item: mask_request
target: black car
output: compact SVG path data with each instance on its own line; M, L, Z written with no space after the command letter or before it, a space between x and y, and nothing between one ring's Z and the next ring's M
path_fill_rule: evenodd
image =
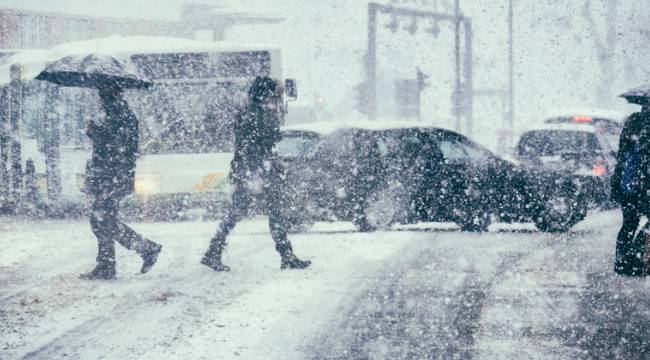
M318 165L314 158L317 148L323 137L323 133L315 130L294 130L282 129L282 138L275 146L275 152L282 162L286 173L287 190L285 196L290 208L286 209L290 233L301 232L309 229L315 221L322 218L316 206L312 203L312 187L315 180L314 175L319 169Z
M285 130L285 138L278 149L286 148L282 143L300 143L294 138L303 136L310 142L309 151L284 157L289 177L293 177L294 187L289 191L292 198L293 219L308 224L315 220L337 220L352 221L360 231L369 231L387 227L395 223L407 224L423 221L454 221L465 231L485 231L492 220L507 222L535 221L542 230L565 230L574 220L562 219L559 227L556 219L545 218L545 202L537 189L540 183L532 174L499 157L460 134L448 130L417 125L375 123L360 125L345 124L338 130L317 133L315 124L311 131Z
M616 162L616 151L611 147L610 142L603 132L594 127L567 123L548 123L524 132L521 136L515 148L515 156L522 166L539 173L547 172L555 174L557 180L562 180L572 184L566 192L570 198L566 201L573 207L588 208L610 208L614 206L610 199L610 181Z

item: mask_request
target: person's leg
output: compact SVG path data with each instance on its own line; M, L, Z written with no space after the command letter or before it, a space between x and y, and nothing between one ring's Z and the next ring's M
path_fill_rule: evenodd
M111 279L115 278L115 253L114 236L116 224L114 220L116 215L117 210L113 201L102 196L96 196L93 202L90 215L90 222L91 228L97 239L98 251L96 260L97 262L95 269L90 272L80 275L82 279L94 280L99 279Z
M121 198L114 198L110 200L114 203L115 213L112 220L114 223L114 232L113 236L116 241L129 250L133 250L143 258L143 264L141 268L141 273L145 273L148 272L157 260L157 257L163 246L143 237L128 226L120 221L117 215Z
M228 271L231 269L222 263L221 256L226 244L226 238L235 226L237 222L242 219L251 201L251 198L245 187L239 184L235 184L235 189L232 195L232 202L216 233L212 238L208 249L201 261L201 263L212 268L214 271Z
M614 269L616 273L627 275L641 275L642 267L642 263L639 251L642 253L643 244L636 244L635 236L640 220L641 215L636 207L630 204L622 204L623 223L617 237L616 246L615 264Z
M275 247L281 257L281 269L289 268L300 269L308 267L311 263L310 261L304 261L297 258L293 252L293 248L287 236L287 230L288 228L287 219L283 211L289 206L279 184L283 184L282 179L276 178L275 174L270 174L265 187L265 208L269 222L269 227L272 237L275 242Z

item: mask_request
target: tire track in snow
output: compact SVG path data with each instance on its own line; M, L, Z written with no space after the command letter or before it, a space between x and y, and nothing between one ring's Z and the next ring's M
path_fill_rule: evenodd
M361 297L346 316L344 323L318 341L315 359L422 358L466 359L474 356L474 346L482 311L493 283L519 262L524 255L517 252L491 254L496 257L489 260L495 265L490 271L478 270L473 263L485 263L486 254L462 252L466 249L434 248L438 245L434 242L424 249L418 246L410 250L408 256L401 255L401 259L390 259L386 262L392 271L386 271L374 288Z

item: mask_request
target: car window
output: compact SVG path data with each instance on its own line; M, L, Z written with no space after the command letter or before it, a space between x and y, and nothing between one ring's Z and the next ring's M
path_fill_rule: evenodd
M602 150L594 133L583 131L557 130L533 130L523 134L517 147L517 154L524 156L549 156L574 153L588 153L601 152Z
M456 160L467 159L468 156L464 149L463 145L456 140L452 139L442 139L439 143L440 150L442 153L445 160Z
M314 155L317 145L319 141L318 137L314 136L286 135L275 145L275 150L278 155L282 157L287 157L291 158L296 157L310 157Z
M490 154L485 150L480 148L474 144L465 141L462 145L469 158L475 163L484 163L490 160Z

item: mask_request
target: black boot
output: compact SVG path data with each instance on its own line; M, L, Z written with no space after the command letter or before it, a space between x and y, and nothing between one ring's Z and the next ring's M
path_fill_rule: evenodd
M87 273L80 274L79 278L85 280L114 280L116 277L116 270L114 262L99 262L93 270Z
M215 238L216 239L212 239L209 250L205 254L201 260L201 264L205 265L209 267L215 271L222 272L226 272L230 271L230 268L222 263L221 256L224 248L226 244L225 241L221 241Z
M281 269L302 269L306 268L311 265L311 261L307 260L301 260L298 258L292 253L291 254L286 256L282 256L281 265Z
M301 260L294 255L291 243L288 242L276 244L276 250L280 253L281 257L281 269L302 269L306 268L311 265L311 261L307 260Z
M156 262L158 256L162 249L162 245L158 244L154 244L152 249L140 255L142 256L143 262L141 269L141 274L147 273L153 266Z

